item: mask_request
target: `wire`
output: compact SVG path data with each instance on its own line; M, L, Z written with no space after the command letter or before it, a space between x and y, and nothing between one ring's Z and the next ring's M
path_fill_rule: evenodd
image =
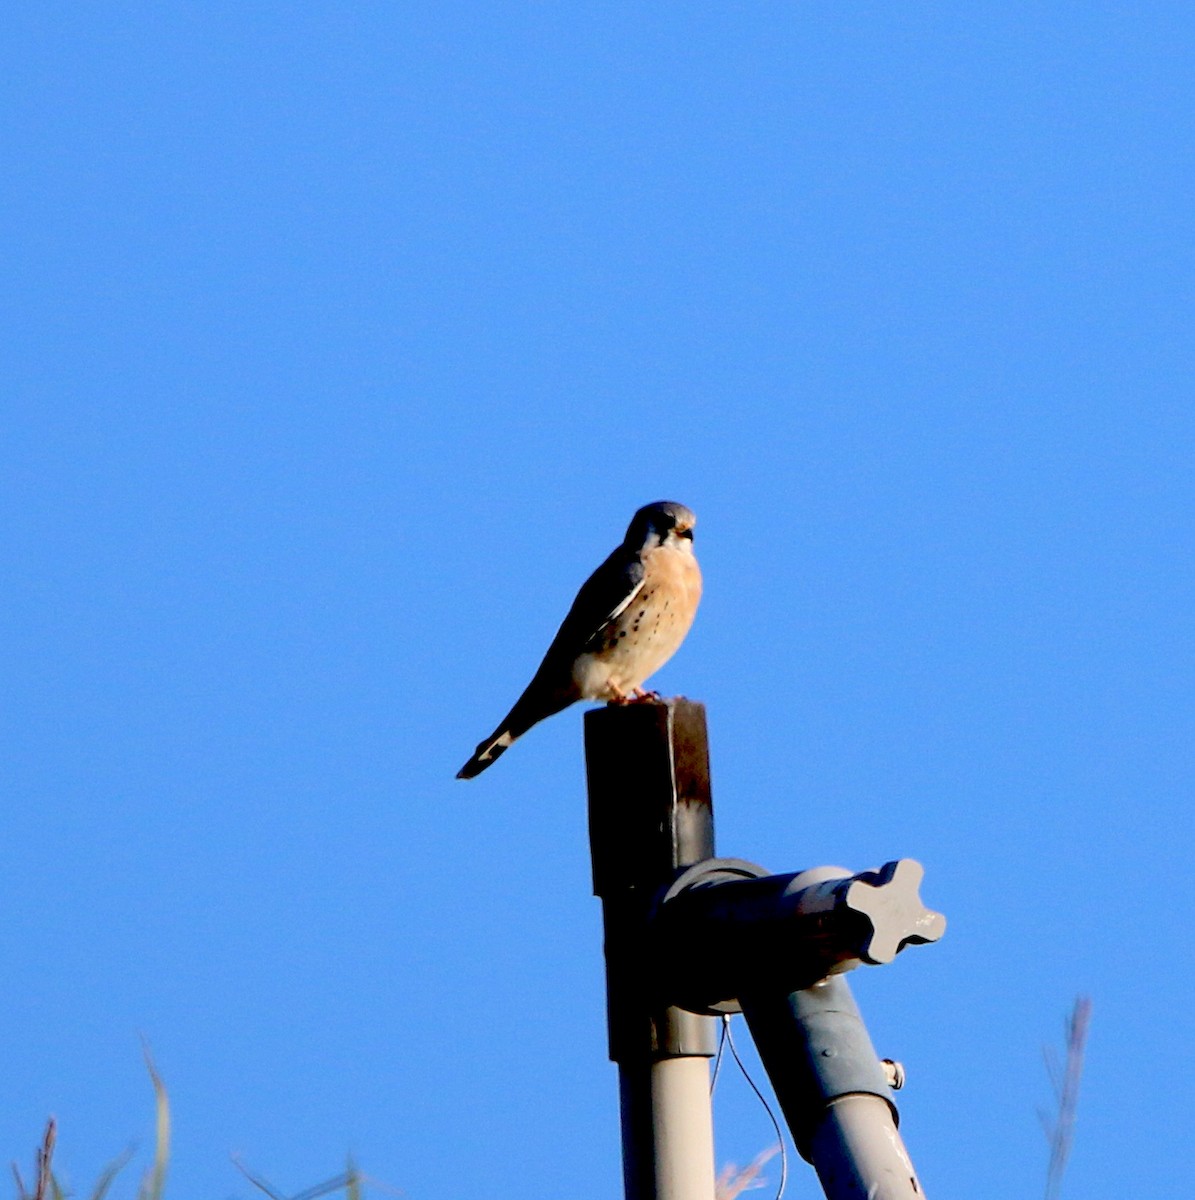
M780 1180L776 1195L776 1200L781 1200L786 1186L788 1170L788 1156L784 1136L776 1116L768 1101L749 1073L740 1056L731 1033L729 1014L723 1014L722 1038L729 1047L735 1061L744 1077L765 1109L776 1133L780 1150L781 1167ZM718 1055L720 1060L722 1047L720 1043ZM717 1066L715 1066L715 1081L717 1073Z
M717 1083L723 1059L723 1054L729 1029L729 1014L722 1014L720 1034L709 1087L709 1096L713 1097Z

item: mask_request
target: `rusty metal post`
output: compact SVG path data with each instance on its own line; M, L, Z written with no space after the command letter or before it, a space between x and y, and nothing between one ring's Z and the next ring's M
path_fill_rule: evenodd
M650 913L659 891L669 885L679 869L714 856L714 839L705 710L702 704L680 699L592 710L584 718L594 890L603 902L607 972L609 1054L619 1067L625 1200L715 1200L715 1177L708 1061L715 1052L715 1020L661 1002L648 935Z

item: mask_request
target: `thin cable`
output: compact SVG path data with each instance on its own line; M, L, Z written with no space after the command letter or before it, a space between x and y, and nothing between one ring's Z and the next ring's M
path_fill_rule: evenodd
M713 1098L723 1059L723 1053L729 1029L729 1014L722 1014L719 1040L709 1087L709 1096Z
M740 1070L766 1111L776 1133L780 1150L781 1166L780 1180L775 1200L781 1200L786 1186L788 1167L788 1158L786 1145L780 1125L768 1101L754 1081L744 1064L737 1050L730 1028L729 1015L723 1015L723 1035Z

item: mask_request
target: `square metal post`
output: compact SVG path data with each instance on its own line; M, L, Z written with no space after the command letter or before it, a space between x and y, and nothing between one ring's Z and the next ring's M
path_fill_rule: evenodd
M708 1060L715 1052L715 1020L663 1004L658 993L653 956L646 936L651 906L660 888L671 882L678 870L715 854L705 711L701 704L680 698L593 710L584 717L594 889L603 902L607 972L609 1051L619 1068L625 1193L627 1200L715 1200L712 1122L708 1089Z

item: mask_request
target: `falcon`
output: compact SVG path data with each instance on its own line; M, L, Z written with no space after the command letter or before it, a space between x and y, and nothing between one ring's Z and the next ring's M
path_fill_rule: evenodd
M481 773L535 724L581 699L625 703L652 697L641 685L676 652L693 622L702 591L701 575L693 549L694 512L679 503L659 500L636 511L622 542L584 583L527 688L494 732L484 740L456 776L465 780Z

